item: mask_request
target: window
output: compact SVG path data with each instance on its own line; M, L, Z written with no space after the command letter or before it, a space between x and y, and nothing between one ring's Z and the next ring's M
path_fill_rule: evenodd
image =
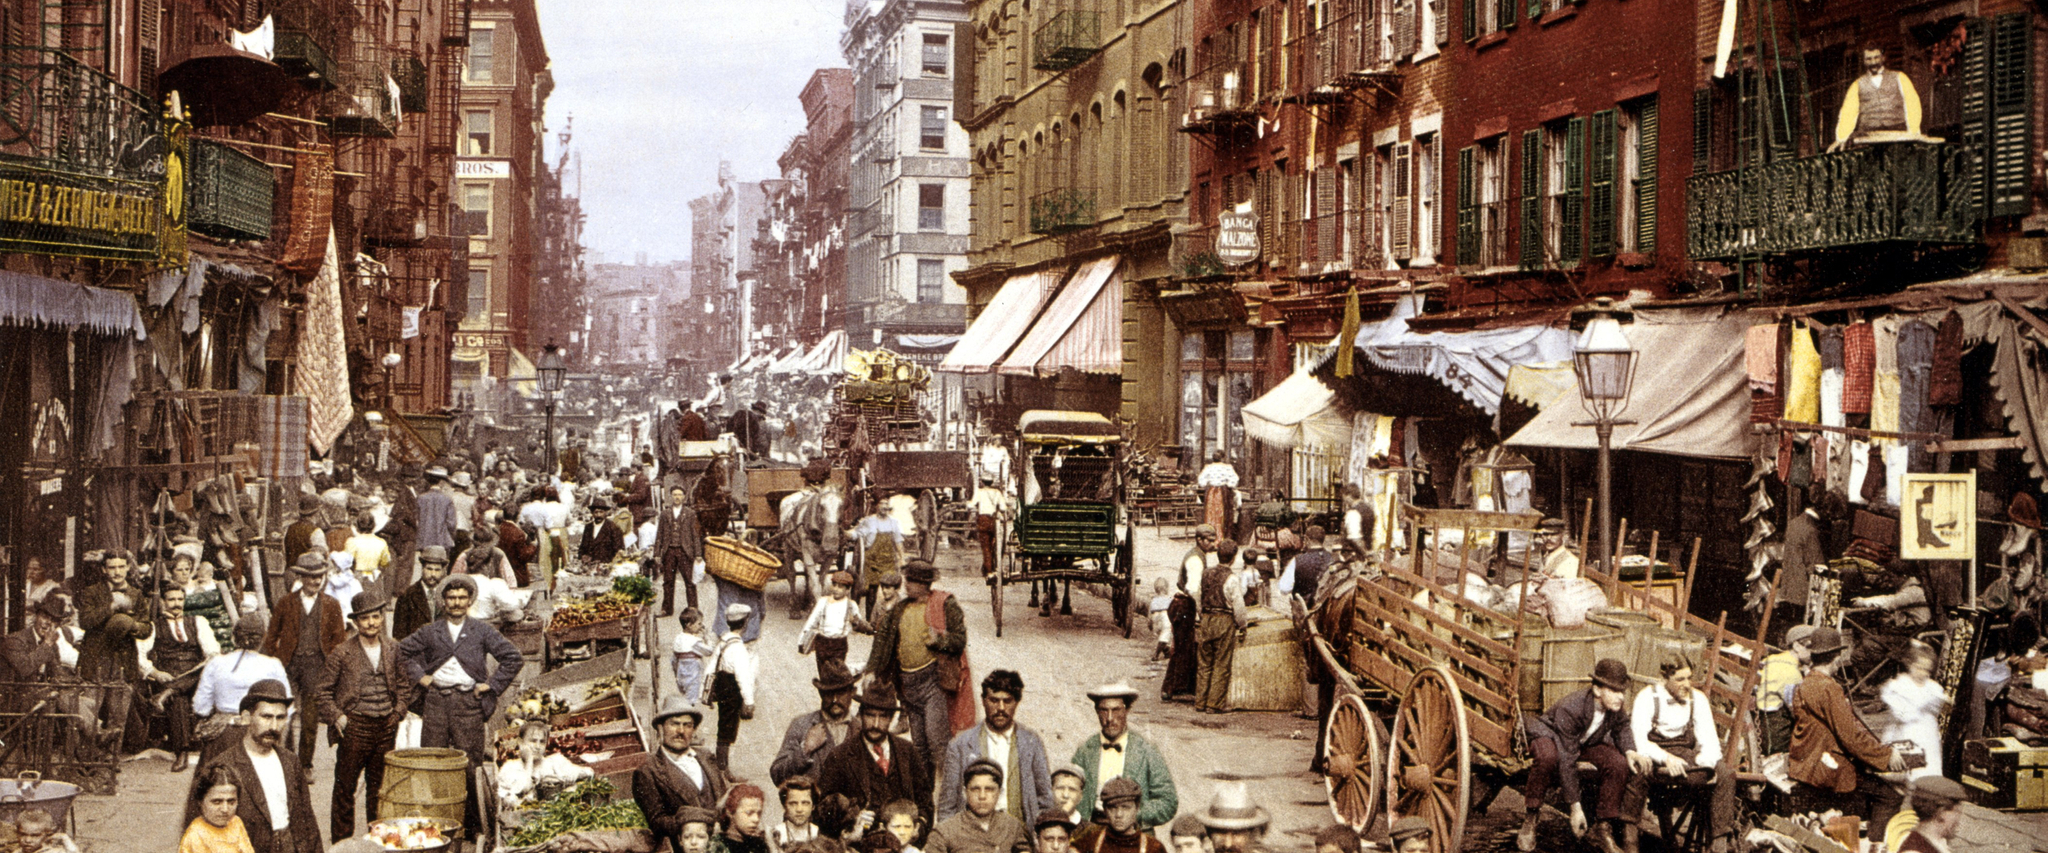
M922 62L922 71L928 75L945 76L948 72L951 59L949 37L943 34L925 33L923 37Z
M945 278L944 261L935 259L918 259L917 264L917 303L939 303L943 301L943 286Z
M926 106L921 108L921 123L920 148L944 151L946 147L947 116L945 107Z
M465 118L465 130L463 154L469 156L491 155L492 149L493 116L489 111L467 111Z
M489 237L491 232L492 189L488 183L469 183L462 186L462 209L459 232L474 237Z
M944 184L920 184L919 192L918 226L920 230L945 230L944 202Z
M466 80L470 82L488 83L493 81L495 69L495 28L487 27L476 27L471 30L467 64Z
M1544 127L1542 151L1543 161L1542 189L1543 201L1541 217L1543 230L1542 235L1541 263L1546 265L1559 257L1565 188L1565 144L1566 126L1564 122L1556 122Z
M469 272L466 318L478 321L487 321L489 308L490 273L488 268L471 268Z
M1586 118L1578 117L1545 125L1543 136L1544 179L1543 192L1543 263L1574 264L1584 256L1584 202Z
M1622 106L1619 146L1618 200L1616 222L1618 251L1625 253L1646 253L1654 251L1656 235L1657 140L1658 136L1657 103L1653 97Z
M1416 208L1414 252L1415 266L1434 266L1441 229L1438 191L1440 170L1438 165L1439 139L1437 133L1416 137L1415 146L1415 198Z
M1499 31L1513 28L1517 25L1518 7L1527 0L1468 0L1464 7L1464 38L1469 41Z
M1458 264L1491 269L1507 264L1507 208L1505 198L1505 136L1496 136L1460 152L1459 201L1458 223L1459 233Z

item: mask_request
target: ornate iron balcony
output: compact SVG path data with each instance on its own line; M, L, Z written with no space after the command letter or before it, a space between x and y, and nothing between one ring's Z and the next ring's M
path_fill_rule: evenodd
M1055 189L1031 196L1029 207L1031 232L1039 234L1055 235L1092 227L1095 223L1096 210L1095 193L1092 189Z
M1970 152L1960 145L1928 143L1889 143L1769 163L1750 169L1695 176L1688 181L1688 253L1698 261L1843 248L1890 242L1967 243L1977 240L1980 212L1976 197L1975 164Z
M188 227L190 231L225 240L264 240L270 238L275 184L273 172L262 160L222 144L202 139L193 139L190 144L190 168L186 183L189 208Z
M1033 67L1039 70L1058 72L1074 67L1095 54L1101 46L1100 13L1070 10L1059 12L1037 29L1033 41Z

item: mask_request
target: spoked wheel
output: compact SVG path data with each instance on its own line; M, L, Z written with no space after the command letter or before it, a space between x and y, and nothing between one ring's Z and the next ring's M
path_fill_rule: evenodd
M1448 670L1440 665L1417 671L1399 705L1392 728L1385 788L1388 820L1419 814L1428 821L1439 850L1460 850L1471 798L1471 745L1462 694Z
M1382 724L1355 693L1341 697L1333 706L1323 748L1326 789L1332 813L1339 822L1363 833L1378 813L1385 780L1386 732Z

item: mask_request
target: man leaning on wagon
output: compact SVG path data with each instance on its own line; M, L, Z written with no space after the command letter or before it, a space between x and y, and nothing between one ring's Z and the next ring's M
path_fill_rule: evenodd
M1527 811L1516 840L1522 853L1534 852L1540 811L1552 786L1560 790L1568 806L1573 834L1584 836L1590 827L1595 848L1603 853L1624 850L1614 840L1615 823L1625 828L1626 853L1635 853L1633 829L1637 814L1626 814L1621 805L1632 773L1646 772L1651 761L1637 750L1630 714L1625 701L1631 678L1625 665L1616 659L1602 659L1595 664L1590 686L1567 696L1540 716L1524 718L1533 760L1524 792ZM1593 822L1589 826L1580 785L1578 763L1583 760L1594 765L1598 788Z

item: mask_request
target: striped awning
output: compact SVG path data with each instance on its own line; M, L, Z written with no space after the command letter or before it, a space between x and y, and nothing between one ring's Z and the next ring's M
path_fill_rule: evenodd
M1118 256L1106 256L1082 265L997 371L1009 375L1050 375L1066 368L1094 374L1120 374L1122 366L1122 313L1123 291Z
M1031 326L1032 322L1058 284L1060 271L1040 271L1012 276L976 318L967 331L936 369L940 371L973 374L994 373L997 365Z

